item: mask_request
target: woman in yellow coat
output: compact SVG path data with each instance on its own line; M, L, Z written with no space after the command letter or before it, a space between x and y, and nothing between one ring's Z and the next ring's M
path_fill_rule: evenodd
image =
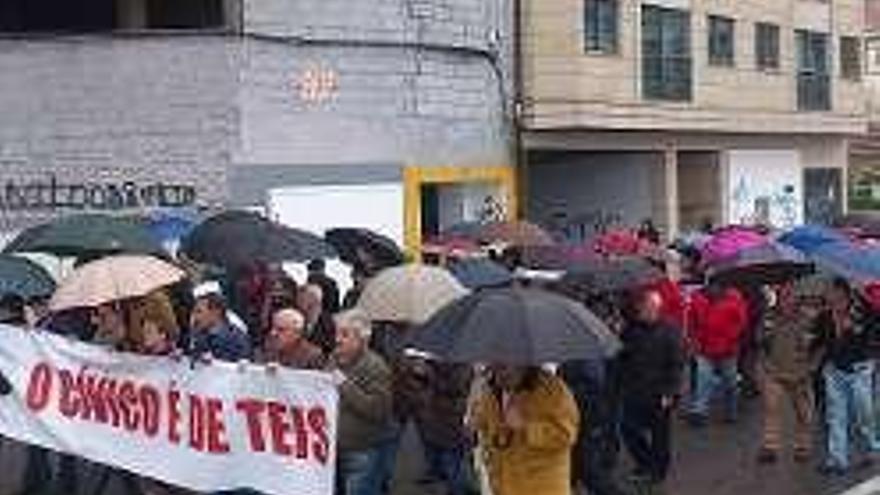
M554 375L538 368L494 366L489 369L490 375L488 385L477 399L471 419L478 434L480 448L493 495L567 495L571 494L570 479L570 452L577 439L579 415L575 401L563 381Z

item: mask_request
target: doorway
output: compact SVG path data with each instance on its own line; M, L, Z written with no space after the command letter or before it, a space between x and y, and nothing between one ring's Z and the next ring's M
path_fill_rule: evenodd
M685 232L699 229L707 225L719 225L722 219L721 179L719 161L719 153L715 151L685 151L678 153L678 166L677 181L679 201L679 213L680 231Z

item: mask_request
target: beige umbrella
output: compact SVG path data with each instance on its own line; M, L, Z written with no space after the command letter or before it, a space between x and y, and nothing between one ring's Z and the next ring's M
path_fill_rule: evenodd
M417 264L409 264L385 269L368 282L359 298L358 305L375 321L393 321L415 323L424 323L438 310L457 299L468 294L468 290L457 281L453 275L443 268Z
M103 258L86 264L77 269L61 283L50 301L50 310L55 312L67 309L98 306L102 304L125 299L144 296L157 289L181 281L186 275L184 271L169 263L150 256L128 255L117 255Z

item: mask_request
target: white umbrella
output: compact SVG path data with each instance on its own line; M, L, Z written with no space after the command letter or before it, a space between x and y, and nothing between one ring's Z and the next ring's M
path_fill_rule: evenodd
M111 302L131 298L144 296L157 289L177 282L185 278L186 274L183 270L169 263L150 256L128 255L106 257L86 264L77 269L61 283L50 301L50 310L54 312L73 308L92 307Z
M414 323L424 323L437 311L455 300L468 294L468 290L449 272L442 268L417 264L409 264L385 269L367 283L358 301L358 307L365 311L373 321L394 321Z

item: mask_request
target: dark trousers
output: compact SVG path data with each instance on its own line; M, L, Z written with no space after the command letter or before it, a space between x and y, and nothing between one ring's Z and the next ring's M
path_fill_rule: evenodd
M432 444L429 440L424 443L425 456L429 464L429 470L439 475L446 489L445 493L449 495L466 495L470 492L466 466L468 449L464 446L450 447Z
M572 482L575 487L581 482L591 495L618 495L622 493L614 479L619 449L619 414L611 399L593 396L586 400L578 402L581 412L581 427L577 443L572 451Z
M666 479L671 458L671 421L670 410L662 407L659 398L639 400L624 400L622 413L621 430L622 440L636 463L638 471L642 474L649 476L653 481L661 482Z

